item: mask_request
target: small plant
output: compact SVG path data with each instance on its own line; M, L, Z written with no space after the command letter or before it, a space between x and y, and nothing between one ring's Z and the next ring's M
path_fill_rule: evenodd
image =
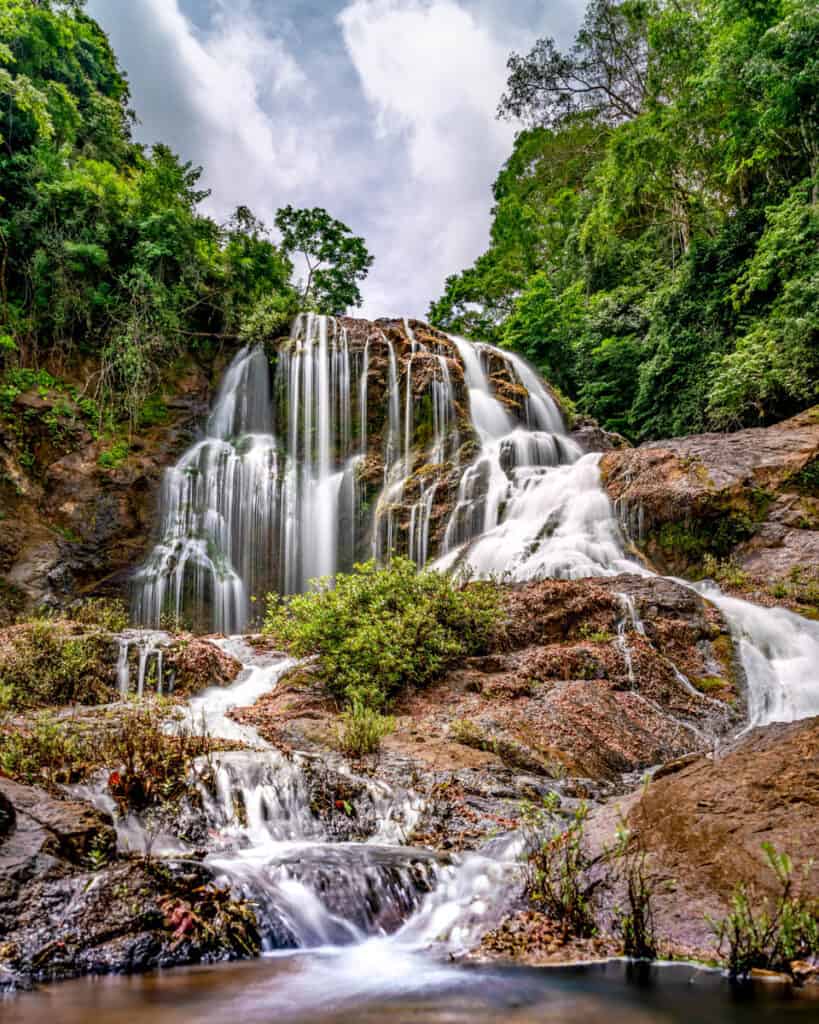
M129 615L125 602L119 599L99 598L92 598L85 601L73 614L74 620L84 625L98 627L108 631L116 633L126 629L129 623Z
M94 837L89 849L87 856L88 862L92 871L98 871L111 861L112 854L110 844L105 841L100 835Z
M713 580L726 586L742 589L749 584L749 575L730 559L720 560L710 553L703 556L701 568L701 577Z
M30 708L48 705L66 705L74 703L95 704L105 702L111 698L111 683L108 662L110 640L102 633L79 634L76 628L62 620L42 617L20 625L8 631L0 651L0 684L10 688L10 703L17 708Z
M336 741L339 748L343 753L354 757L377 753L384 738L395 730L395 720L390 716L385 716L375 709L370 708L359 701L355 701L350 708L341 715L342 722L336 733Z
M212 884L195 889L192 895L183 890L178 893L172 893L161 899L159 904L164 916L165 927L172 932L172 949L185 941L191 941L212 951L240 948L247 956L256 956L261 947L257 921L252 905L246 900L235 900L229 890Z
M735 889L729 914L719 922L708 920L717 938L720 956L727 945L726 966L732 979L746 979L755 968L792 973L792 962L819 955L819 901L802 897L795 889L793 864L787 854L777 852L770 842L761 845L768 865L775 877L778 890L774 899L760 897L755 888L742 881Z
M125 440L117 440L106 449L99 454L97 461L99 466L106 469L116 469L126 460L130 451L130 444Z
M596 630L588 623L584 623L579 630L579 634L580 638L586 641L594 643L608 643L614 639L614 635L608 631L602 630Z
M555 814L559 806L559 796L551 792L541 807L525 804L523 817L528 853L525 868L526 888L530 901L556 922L562 925L566 934L578 937L588 937L597 933L591 901L596 882L587 880L591 861L584 848L584 832L589 810L584 802L580 804L567 828L559 832L554 832Z
M621 819L618 827L616 844L613 853L620 874L626 886L626 906L615 908L615 929L623 938L624 954L635 959L654 960L657 955L657 938L655 930L653 908L654 886L646 871L646 852L639 835L635 837Z

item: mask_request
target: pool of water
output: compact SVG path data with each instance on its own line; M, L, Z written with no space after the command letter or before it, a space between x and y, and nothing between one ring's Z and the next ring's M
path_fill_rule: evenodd
M794 993L775 983L760 983L749 989L734 989L721 975L680 965L647 967L619 962L561 969L460 967L413 955L399 956L375 942L349 949L267 958L252 962L158 972L143 976L94 978L46 986L35 992L11 996L0 1002L0 1017L5 1024L273 1024L482 1024L488 1022L523 1024L730 1024L819 1021L819 991Z

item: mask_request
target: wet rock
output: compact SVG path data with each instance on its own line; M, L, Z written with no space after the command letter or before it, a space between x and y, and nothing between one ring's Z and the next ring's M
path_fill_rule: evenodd
M242 669L241 663L236 659L208 640L189 635L175 637L164 651L166 669L174 675L174 692L179 695L192 695L210 686L227 686L234 682Z
M211 871L194 861L160 862L117 857L111 819L82 801L59 799L33 787L23 786L1 779L0 788L0 987L18 987L36 980L70 977L86 973L133 972L214 958L243 956L255 951L255 923L246 910L213 885ZM197 920L219 922L208 931L194 926Z
M0 457L4 470L0 485L0 495L6 516L0 527L0 621L8 586L21 596L19 612L37 605L63 607L90 593L124 597L130 572L144 554L154 523L157 493L163 470L192 440L208 409L213 383L224 365L224 355L218 355L210 365L199 365L191 358L185 366L169 368L164 384L167 394L162 422L136 431L125 445L121 456L109 457L110 441L98 440L84 425L83 415L65 390L50 390L45 398L36 391L17 395L12 415L0 422ZM58 369L67 388L87 383L88 365ZM21 418L26 430L18 429Z
M742 718L742 679L735 665L731 640L721 614L698 594L670 580L622 576L604 580L546 581L511 587L504 592L506 623L495 649L482 657L469 659L424 691L406 693L395 708L396 730L383 741L380 755L356 765L356 772L368 771L392 785L417 790L426 801L411 840L446 850L478 846L490 833L516 827L523 799L540 800L551 791L568 800L601 799L631 786L622 777L704 748ZM237 710L233 716L255 727L263 737L284 750L308 750L320 760L338 758L333 748L338 712L310 671L299 667L251 709Z
M770 604L777 599L804 611L819 613L819 414L819 406L772 427L745 430L730 434L708 434L648 443L638 448L606 452L601 461L602 478L632 541L658 570L680 574L717 574L722 585Z
M588 833L592 854L610 843L622 818L646 851L649 874L656 886L655 919L664 949L713 957L715 941L706 916L718 920L726 914L735 886L741 881L753 887L757 909L764 898L776 896L777 882L765 858L762 843L770 843L780 853L788 853L794 865L797 890L807 898L819 899L819 866L814 860L819 844L819 717L792 723L779 723L756 729L709 755L680 765L674 773L658 773L648 787L592 812ZM610 910L623 895L621 884L608 894L603 906Z
M620 434L603 430L595 420L587 417L576 417L570 431L570 436L580 447L585 453L596 452L600 453L631 448L630 442Z

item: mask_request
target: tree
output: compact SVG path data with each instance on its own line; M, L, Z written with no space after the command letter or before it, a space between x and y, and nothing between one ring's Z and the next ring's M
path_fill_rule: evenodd
M562 54L551 37L538 40L528 55L512 54L507 64L510 74L506 92L500 101L499 114L549 128L557 128L577 112L592 113L604 123L615 124L637 116L642 109L647 86L648 66L647 17L653 4L640 0L591 0L582 27L571 50Z
M444 295L431 306L430 317L439 326L521 350L588 413L634 440L770 422L809 407L819 396L819 4L797 0L592 0L573 46L563 53L552 40L539 40L528 55L510 57L508 86L498 113L527 123L496 182L490 248L467 270L447 278Z
M358 286L366 277L374 259L369 253L363 239L353 235L349 227L332 217L322 208L298 209L288 206L277 211L275 223L282 236L281 248L285 254L300 253L307 264L308 274L302 292L303 305L332 316L343 314L349 306L361 306L362 299Z

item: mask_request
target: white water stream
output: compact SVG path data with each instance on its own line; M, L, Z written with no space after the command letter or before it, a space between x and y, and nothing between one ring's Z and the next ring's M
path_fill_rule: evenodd
M424 806L413 792L394 791L379 780L354 777L341 761L332 767L343 782L346 777L358 792L350 813L365 815L375 826L367 842L334 842L326 821L314 812L310 756L300 753L287 758L264 742L252 728L236 723L227 715L231 708L249 705L273 689L292 661L256 653L241 637L220 641L219 646L243 662L243 672L231 687L210 689L189 701L188 728L205 728L211 736L241 741L256 749L216 754L208 768L213 778L200 787L212 835L207 862L221 879L257 903L268 950L283 948L315 949L368 943L367 955L375 955L385 944L405 954L437 944L452 953L467 948L498 918L512 896L511 880L520 845L513 837L487 851L448 861L403 844ZM316 757L314 768L323 772L323 762Z

